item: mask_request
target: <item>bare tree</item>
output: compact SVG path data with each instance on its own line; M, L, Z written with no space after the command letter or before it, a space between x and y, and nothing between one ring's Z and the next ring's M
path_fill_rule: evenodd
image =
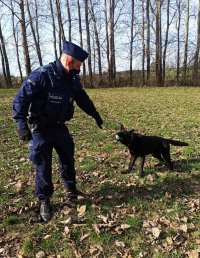
M116 69L115 60L115 52L114 35L114 18L115 4L115 0L109 0L109 5L110 3L109 10L110 10L109 15L109 27L108 25L109 31L108 29L109 34L108 39L109 37L109 85L111 86L115 86L116 84L116 72L115 67Z
M30 6L30 0L26 0L27 8L28 12L29 20L30 25L33 38L36 50L36 51L38 58L40 66L42 66L42 57L40 47L40 41L38 25L38 5L36 0L35 1L35 7L34 5L35 13L35 20L36 22L35 27L34 29L33 18L31 15Z
M0 44L1 48L2 62L2 66L5 68L3 68L5 80L6 82L6 86L7 88L12 87L12 82L10 72L10 70L8 58L6 50L5 43L2 30L1 25L1 20L0 23Z
M94 3L93 5L92 0L90 0L91 11L91 15L93 22L94 26L95 40L96 47L97 51L98 59L98 68L100 79L101 81L102 76L102 72L101 57L101 52L100 48L99 35L97 27L96 17L94 11Z
M185 39L184 54L183 72L184 78L185 79L187 71L187 67L188 51L188 42L189 26L189 16L190 18L189 13L190 11L189 0L186 0L186 24Z
M80 45L83 49L83 42L82 27L82 20L81 13L80 2L81 1L77 0L78 13L79 29L79 31ZM85 85L86 81L86 71L85 62L83 62L83 82Z
M85 0L85 19L86 27L87 43L87 50L89 54L88 61L88 69L89 73L90 87L94 87L93 80L92 68L91 55L91 51L90 36L89 19L88 8L89 8L88 4L88 0Z
M145 13L144 0L142 0L142 85L145 85Z
M17 26L15 25L14 12L12 12L12 28L15 45L16 53L18 67L20 75L20 79L21 83L23 82L23 78L21 66L19 55L19 48L18 37L17 32L18 34ZM14 10L13 3L13 1L11 0L11 6L12 10Z
M62 51L62 41L65 40L66 40L64 32L63 24L62 20L61 9L60 4L60 0L56 0L56 4L57 16L58 21L59 35L59 50L61 55Z
M147 40L146 45L147 43L146 49L147 65L147 86L150 82L150 17L149 13L150 5L150 0L147 0L146 7L146 11L147 27Z
M180 30L181 14L181 9L180 0L177 0L177 10L178 14L177 29L177 72L176 70L177 74L176 77L177 81L177 85L179 85L180 69Z
M55 22L53 8L54 10L53 5L53 4L52 0L49 0L50 9L51 13L52 24L53 36L53 41L54 51L55 59L59 59L58 58L56 43L56 27Z
M108 16L107 11L108 9L107 0L105 0L104 3L105 16L105 20L106 36L106 51L107 61L108 67L109 68L109 55L110 57L109 48L110 50L109 42L108 27ZM108 73L110 70L108 69ZM109 73L109 77L110 79L110 75ZM110 80L109 78L109 82L110 84Z
M197 24L197 39L196 50L194 58L194 71L193 71L195 76L197 76L198 72L199 64L199 58L200 42L200 0L199 1L198 17Z
M7 88L9 83L8 82L6 73L5 64L3 52L1 47L1 43L0 45L0 48L1 60L3 75L4 79L6 88ZM0 85L1 87L1 83Z
M131 29L130 44L130 82L132 86L133 83L133 48L134 32L134 12L135 2L136 1L132 0L131 5Z
M68 30L69 28L69 34L68 39L70 42L72 38L71 33L72 26L71 21L71 14L69 0L66 0L67 9L68 17L68 21L69 25Z
M24 0L19 0L20 16L21 17L20 20L21 29L22 37L22 44L24 57L25 61L26 75L27 77L30 74L31 70L31 66L29 52L27 39L26 26L25 16L24 9Z
M162 76L162 44L161 27L161 1L163 0L157 0L156 9L156 75L157 85L161 86L163 85Z
M167 0L167 21L166 26L165 41L163 55L163 83L165 83L165 72L166 60L166 56L168 44L169 31L170 21L170 12L169 14L170 8L170 0Z

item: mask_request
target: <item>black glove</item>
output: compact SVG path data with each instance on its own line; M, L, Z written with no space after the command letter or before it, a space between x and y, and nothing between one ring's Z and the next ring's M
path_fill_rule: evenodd
M18 130L18 135L20 140L27 141L31 140L32 138L31 132L29 128L21 128L19 129Z
M102 128L103 120L102 119L99 114L95 117L96 123L101 130Z

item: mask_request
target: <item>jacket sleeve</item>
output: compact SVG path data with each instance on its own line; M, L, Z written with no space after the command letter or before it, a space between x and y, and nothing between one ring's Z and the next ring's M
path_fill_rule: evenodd
M79 108L81 108L87 115L91 116L95 119L100 116L95 107L92 101L89 97L85 90L84 89L81 83L79 78L77 76L74 83L75 89L75 100Z
M13 102L13 117L17 123L17 125L19 129L28 127L27 120L29 108L32 100L41 87L42 83L42 76L40 72L33 71L30 75L22 84L18 92L15 96Z

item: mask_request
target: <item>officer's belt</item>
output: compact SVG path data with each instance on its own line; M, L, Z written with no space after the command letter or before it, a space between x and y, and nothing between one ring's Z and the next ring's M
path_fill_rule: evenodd
M57 121L56 123L55 121L52 123L53 122L45 124L35 123L31 124L30 127L32 131L41 130L49 128L55 128L64 127L65 125L65 123L63 122Z

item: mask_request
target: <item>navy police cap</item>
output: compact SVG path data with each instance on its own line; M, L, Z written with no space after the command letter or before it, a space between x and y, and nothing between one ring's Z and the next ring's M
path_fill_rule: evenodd
M88 53L87 52L77 45L71 42L65 41L63 43L63 50L62 52L82 62L88 57Z

